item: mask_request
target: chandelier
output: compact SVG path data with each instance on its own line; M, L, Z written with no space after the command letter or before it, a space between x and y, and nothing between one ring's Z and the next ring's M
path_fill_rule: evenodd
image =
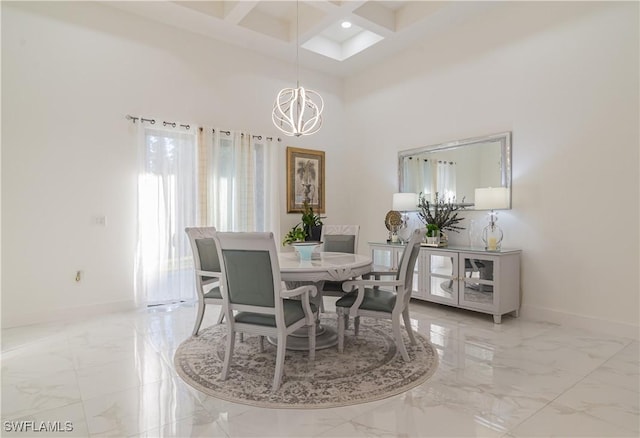
M299 4L296 0L296 59L297 77L296 88L284 88L278 94L275 101L272 113L272 120L275 126L287 136L294 136L311 135L318 131L322 125L322 113L324 106L323 98L315 91L300 86L299 79Z

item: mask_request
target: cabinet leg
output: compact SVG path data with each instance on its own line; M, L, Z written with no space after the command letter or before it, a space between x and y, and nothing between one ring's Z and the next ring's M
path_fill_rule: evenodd
M517 309L514 311L514 315L516 318L519 317L519 309Z
M501 315L493 315L494 323L496 324L500 324L501 322Z

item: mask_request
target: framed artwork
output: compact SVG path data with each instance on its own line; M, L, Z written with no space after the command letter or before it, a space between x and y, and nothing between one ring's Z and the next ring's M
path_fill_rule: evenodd
M305 199L316 213L325 213L325 152L291 147L287 147L287 213L303 212Z

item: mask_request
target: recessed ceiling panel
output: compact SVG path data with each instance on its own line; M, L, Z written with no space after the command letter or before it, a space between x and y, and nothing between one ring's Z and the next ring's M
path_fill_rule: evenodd
M370 47L384 38L375 33L355 25L348 29L343 29L340 22L336 22L323 30L320 34L310 39L302 45L303 48L339 61L343 61L348 58Z
M356 25L352 24L350 28L346 29L341 26L341 22L336 22L336 23L324 29L320 34L320 35L325 37L337 43L341 44L353 37L364 30L363 28Z
M194 10L216 18L223 18L225 9L225 1L209 1L205 2L201 1L175 1L171 3L173 3L179 6Z

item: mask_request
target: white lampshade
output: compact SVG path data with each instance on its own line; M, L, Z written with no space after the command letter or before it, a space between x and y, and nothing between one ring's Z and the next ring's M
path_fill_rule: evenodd
M418 203L418 195L415 193L393 193L393 199L392 210L399 211L416 211Z
M509 189L505 187L500 187L494 188L488 187L490 188L475 188L475 210L484 210L509 209Z

